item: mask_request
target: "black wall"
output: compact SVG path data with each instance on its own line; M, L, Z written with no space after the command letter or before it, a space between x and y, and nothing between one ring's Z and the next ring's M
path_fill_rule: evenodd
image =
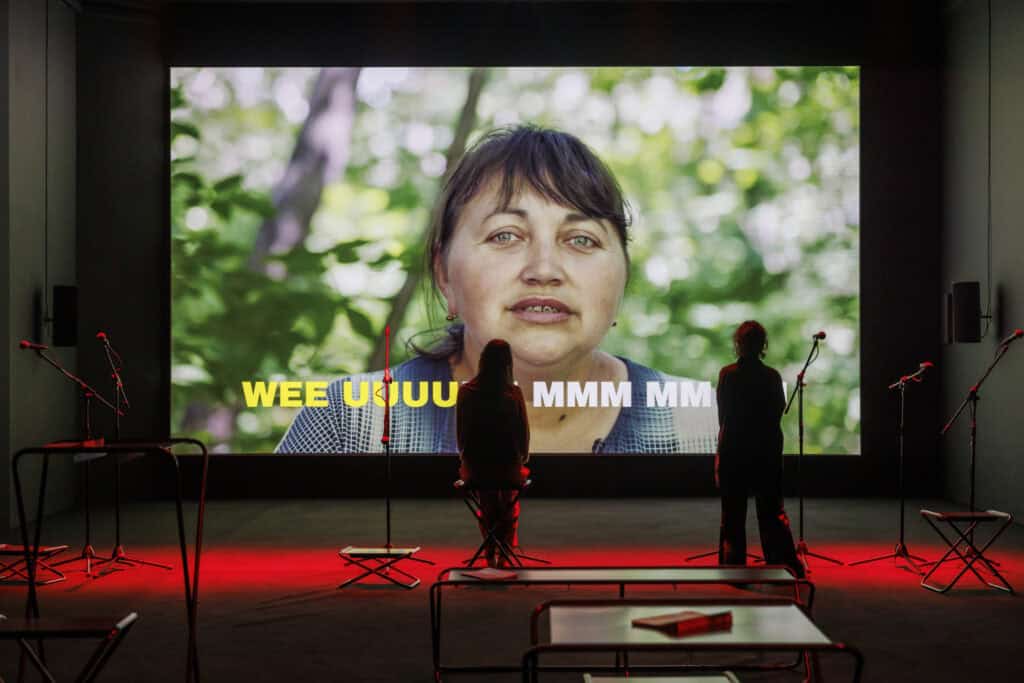
M157 14L132 11L100 12L88 6L79 24L79 268L83 332L104 329L115 337L130 366L125 369L135 405L127 430L137 436L167 433L169 398L167 164L167 68L172 65L320 65L324 64L425 65L524 64L862 64L862 197L861 280L863 456L812 458L805 463L806 491L811 494L877 495L895 490L895 405L885 386L924 359L938 360L940 343L941 53L942 23L938 8L931 1L901 3L876 1L861 3L754 2L750 3L402 3L318 5L170 4ZM594 495L713 493L709 458L552 457L535 462L539 493ZM382 468L374 458L283 458L224 456L213 466L214 490L226 495L374 495ZM932 427L939 419L937 382L915 386L907 407L910 488L921 493L940 492L942 468ZM396 461L395 476L406 493L447 495L455 464L449 459L410 457ZM151 469L138 467L133 487L142 494L161 490ZM82 364L100 374L99 356Z
M942 141L947 155L944 189L943 287L948 290L954 280L980 280L984 310L990 284L994 317L988 334L979 344L962 344L948 347L944 371L943 417L951 416L994 357L998 341L1015 328L1024 328L1024 229L1021 224L1024 202L1020 189L1024 176L1024 137L1020 136L1024 99L1024 4L1011 0L992 0L991 71L991 252L986 227L988 195L988 15L986 2L953 2L945 20L949 48L943 101L947 114ZM1018 515L1024 514L1020 492L1024 486L1024 436L1021 383L1024 372L1024 341L1017 341L981 388L977 419L976 502L979 509L997 508ZM946 476L946 496L963 503L969 500L970 461L968 415L964 414L942 443Z
M51 440L72 437L79 432L77 389L32 352L17 349L17 342L23 339L51 345L53 327L42 322L52 308L51 286L76 284L76 108L75 93L76 69L75 12L60 0L14 1L0 3L0 77L3 102L0 108L0 153L5 163L0 179L0 270L5 287L0 326L3 342L0 354L0 385L5 393L0 408L0 491L11 492L11 456L19 449ZM65 508L74 502L76 474L71 462L64 460L51 464L46 512ZM0 501L0 540L21 541L3 536L17 517L13 494ZM50 349L50 357L76 373L78 353L75 348ZM26 485L35 487L42 464L37 461L19 469Z

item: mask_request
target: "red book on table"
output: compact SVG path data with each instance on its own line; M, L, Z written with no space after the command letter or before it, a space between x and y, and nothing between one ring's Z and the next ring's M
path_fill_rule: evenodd
M673 636L683 636L722 630L730 630L732 626L732 611L727 611L712 613L704 613L692 610L684 610L677 612L650 617L636 618L631 622L634 627L649 628L661 631Z

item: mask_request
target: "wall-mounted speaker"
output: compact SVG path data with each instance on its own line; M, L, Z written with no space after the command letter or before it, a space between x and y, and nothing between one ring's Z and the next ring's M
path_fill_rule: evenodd
M76 286L54 286L52 300L52 316L53 326L52 345L60 347L77 346L78 310L78 292Z
M951 344L954 342L953 327L953 295L948 292L944 294L943 307L944 305L943 332L944 337L943 340L945 344Z
M976 281L953 282L952 291L952 311L953 337L955 342L979 342L981 338L981 317L980 284Z

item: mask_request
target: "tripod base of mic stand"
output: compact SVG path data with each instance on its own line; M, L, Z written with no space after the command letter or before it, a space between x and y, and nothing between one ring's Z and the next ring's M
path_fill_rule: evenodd
M371 576L375 576L397 586L411 590L420 584L420 579L396 567L399 562L407 560L430 565L435 565L432 561L412 556L421 550L421 547L363 547L347 546L339 551L338 556L345 561L345 567L353 565L363 570L363 573L348 579L337 587L343 589ZM396 578L390 574L393 572L402 578Z
M708 552L702 553L685 558L683 562L690 562L710 557L717 557L720 551L716 549ZM764 558L758 555L751 553L746 553L746 558L752 559L756 562L764 562Z
M892 553L850 563L849 566L857 566L890 559L901 559L908 565L911 570L919 574L924 574L922 567L934 564L921 557L912 554L904 543L897 543Z
M114 550L109 558L103 558L97 562L108 565L98 576L103 576L110 573L140 566L145 566L168 570L173 570L172 566L167 564L159 563L130 556L122 545L118 545Z
M796 545L795 549L797 557L804 566L807 571L811 570L806 557L811 557L829 562L843 567L844 562L826 555L811 552L804 540L800 540Z
M81 561L86 563L84 571L85 575L89 577L93 577L93 569L108 561L108 558L99 557L91 544L86 544L82 549L78 556L60 561L51 565L52 567L56 567ZM71 571L81 571L79 570L68 570Z

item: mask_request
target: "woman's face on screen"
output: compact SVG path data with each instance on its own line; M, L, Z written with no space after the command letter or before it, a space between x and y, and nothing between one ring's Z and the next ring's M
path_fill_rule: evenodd
M620 239L611 223L586 217L576 209L554 203L526 186L504 208L499 205L498 183L492 182L477 194L462 210L443 263L438 264L438 281L451 309L464 320L466 351L477 354L490 339L499 338L509 341L516 361L539 368L578 361L597 348L615 319L627 278L625 253Z

